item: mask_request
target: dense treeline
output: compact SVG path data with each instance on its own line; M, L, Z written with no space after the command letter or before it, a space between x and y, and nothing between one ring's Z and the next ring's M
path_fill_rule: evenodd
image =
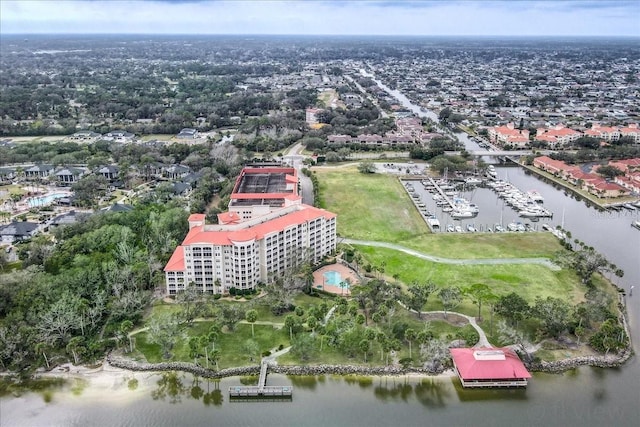
M20 245L19 250L26 269L3 273L0 277L0 361L2 368L18 371L28 367L49 365L59 359L90 360L103 354L105 349L119 344L124 332L140 319L153 291L161 282L161 270L178 242L185 236L188 212L175 205L138 204L132 212L95 214L77 224L66 226L54 232L55 240L41 237Z

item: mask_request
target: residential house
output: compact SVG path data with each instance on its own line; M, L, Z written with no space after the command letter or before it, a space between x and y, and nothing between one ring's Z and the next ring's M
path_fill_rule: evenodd
M626 196L630 194L630 191L622 186L614 182L609 182L603 179L597 180L599 181L584 183L586 184L582 187L590 193L600 198L612 198Z
M183 128L179 133L177 136L178 139L194 139L197 137L198 133L197 129L191 128Z
M635 124L630 124L626 127L619 128L620 137L628 137L632 138L635 144L640 144L640 128L638 124L634 123Z
M116 203L106 208L103 208L102 211L107 212L128 212L134 209L134 207L130 205L126 204L118 203Z
M5 243L12 243L18 241L27 240L37 234L39 224L33 222L21 221L14 221L8 224L0 226L0 242Z
M608 142L617 141L620 136L620 131L617 129L619 128L602 126L598 123L594 123L591 128L584 131L584 135L587 136L604 140Z
M615 167L625 173L625 174L631 172L636 171L640 171L640 158L632 158L634 159L614 160L609 161L608 165Z
M67 212L56 217L52 219L50 223L50 227L56 227L73 224L90 215L89 213L74 211L76 210L74 210Z
M135 138L135 134L127 132L123 130L113 130L103 135L101 139L107 141L111 141L123 143L132 143Z
M116 165L106 165L98 168L95 172L97 175L101 175L109 181L113 181L118 179L119 171L119 167Z
M11 184L16 177L17 177L16 170L15 168L11 168L7 167L5 168L0 168L0 184L6 185L7 184Z
M318 114L324 111L323 109L313 108L307 108L305 112L305 120L308 125L314 125L319 123L318 118Z
M69 186L79 181L86 171L85 169L72 167L63 167L55 173L57 185L62 186Z
M174 182L171 187L174 196L186 197L190 194L192 190L192 186L190 184L182 182Z
M533 162L533 166L545 171L555 176L562 177L562 179L565 175L565 173L572 168L562 161L555 160L547 156L541 156L535 158Z
M68 140L76 142L85 143L92 143L100 139L102 135L98 133L91 131L85 130L83 131L79 131L67 137Z
M186 177L191 171L189 167L181 165L172 165L165 168L162 174L163 177L174 180Z
M516 129L514 123L508 123L507 125L488 128L488 135L491 142L505 146L509 145L515 148L523 148L527 146L529 142L529 131L526 129Z
M54 166L49 164L42 164L38 165L35 165L25 169L24 172L26 180L38 180L46 178L53 174L55 170Z
M558 125L550 128L538 128L536 132L535 140L548 143L552 148L558 148L570 144L582 136L582 133L566 127L562 125Z

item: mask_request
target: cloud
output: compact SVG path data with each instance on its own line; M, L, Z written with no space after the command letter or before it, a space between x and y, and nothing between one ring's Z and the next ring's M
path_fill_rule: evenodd
M127 33L178 34L339 34L352 35L369 34L392 35L640 35L637 24L640 20L637 2L621 1L441 1L435 0L411 1L326 1L306 0L274 1L244 0L231 1L167 0L124 1L87 0L79 1L44 1L0 0L0 33Z

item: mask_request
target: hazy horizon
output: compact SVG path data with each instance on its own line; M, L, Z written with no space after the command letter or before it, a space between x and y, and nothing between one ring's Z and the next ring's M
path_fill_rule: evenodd
M640 8L637 0L509 1L441 0L371 0L367 1L295 0L248 1L164 0L113 1L97 0L53 1L31 0L1 0L0 5L0 34L42 34L203 35L389 36L500 37L640 37Z

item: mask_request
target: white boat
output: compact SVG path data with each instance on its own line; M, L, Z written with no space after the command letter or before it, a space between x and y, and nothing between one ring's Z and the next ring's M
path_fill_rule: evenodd
M495 232L503 232L505 231L504 226L503 228L500 224L496 224L494 227Z
M476 227L472 224L468 224L467 227L466 226L468 232L477 232L477 231Z
M519 231L518 230L519 228L517 223L512 222L507 225L507 230L513 232Z
M428 217L427 221L429 225L433 228L439 228L440 226L439 220L434 216L433 216L429 218Z
M475 216L475 215L472 211L466 210L454 210L451 214L452 219L453 218L459 219L466 218L471 218Z
M453 212L453 208L449 206L444 206L442 209L443 212Z
M455 230L454 226L450 224L448 226L447 224L446 230L447 228L447 232L454 232Z
M543 203L544 201L544 199L540 193L536 190L531 190L527 192L528 197L532 200L538 203Z
M633 221L631 225L635 228L639 229L640 231L640 221L638 220L634 221Z
M478 178L474 177L469 177L465 179L465 183L469 185L477 185L482 184L482 180Z
M455 231L458 233L462 233L463 231L461 226L455 226Z

